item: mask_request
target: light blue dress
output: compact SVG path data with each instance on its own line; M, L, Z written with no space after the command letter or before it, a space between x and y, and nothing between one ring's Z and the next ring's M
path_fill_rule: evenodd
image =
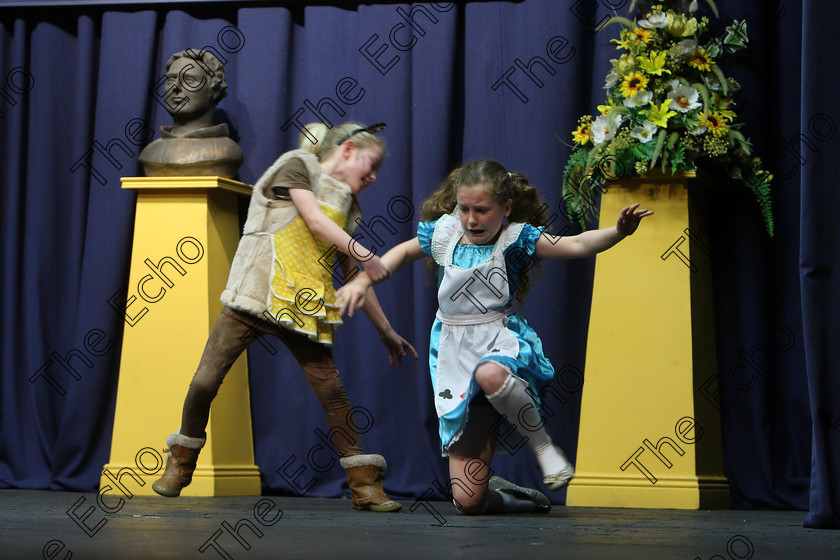
M518 352L514 351L512 356L495 353L494 343L467 336L462 340L471 340L472 349L451 348L449 352L457 352L478 357L469 367L459 369L458 375L464 377L454 395L447 391L438 392L441 387L437 369L441 344L441 334L450 326L442 323L440 310L433 324L430 339L430 371L438 413L442 455L447 456L449 448L461 435L467 420L469 402L482 391L475 380L474 373L479 364L489 360L497 362L505 369L525 381L530 387L533 395L537 397L554 376L554 369L544 354L541 342L537 334L524 318L508 309L507 316L497 323L500 328L509 332L501 333L507 338L511 333L518 344ZM522 262L528 258L535 258L536 242L544 228L537 228L527 224L509 224L497 243L508 244L500 248L504 261L510 290L504 303L509 309L520 273L528 268ZM449 214L433 222L423 222L418 225L418 239L423 252L434 257L439 264L445 264L440 247L433 251L433 244L439 247L452 243L455 235L460 238L462 231L453 221L458 219ZM488 266L488 261L494 258L495 245L474 245L457 243L451 253L451 266L441 266L438 285L441 286L448 269L453 274L463 274L470 270Z

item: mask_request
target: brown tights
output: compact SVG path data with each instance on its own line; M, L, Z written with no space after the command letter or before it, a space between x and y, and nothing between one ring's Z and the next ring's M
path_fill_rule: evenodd
M205 437L205 429L209 418L210 406L231 366L250 343L261 335L269 334L277 337L286 345L296 359L325 411L331 436L340 456L344 457L363 453L356 428L353 423L350 404L333 359L331 348L311 340L305 336L229 308L224 307L209 336L197 370L192 380L184 403L181 428L181 434L190 437Z

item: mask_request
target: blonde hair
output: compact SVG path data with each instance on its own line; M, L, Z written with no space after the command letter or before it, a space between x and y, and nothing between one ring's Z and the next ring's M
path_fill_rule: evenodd
M527 223L536 227L545 226L548 220L547 205L540 194L524 175L507 171L500 163L490 160L476 160L465 164L451 172L442 185L437 188L423 203L421 213L421 221L433 221L454 211L457 205L457 191L461 186L486 185L494 200L503 206L508 200L512 201L511 212L507 219L512 223ZM514 295L517 302L521 304L529 290L530 278L525 270L519 276ZM432 271L435 267L435 262L427 256L426 265ZM531 268L535 273L539 266L539 260L533 259Z
M347 122L330 128L322 122L306 124L304 128L316 139L315 143L302 131L299 137L299 147L312 153L318 157L319 161L324 161L339 146L339 142L351 140L357 147L362 148L374 145L379 146L385 153L385 144L384 139L369 131L353 132L359 129L365 129L364 125L354 122Z

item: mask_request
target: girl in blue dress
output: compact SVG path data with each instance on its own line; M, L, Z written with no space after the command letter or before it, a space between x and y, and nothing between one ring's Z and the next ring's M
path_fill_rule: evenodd
M541 224L547 222L544 200L523 175L509 172L500 164L486 159L468 163L452 172L443 185L424 202L418 236L389 250L381 259L392 272L425 256L439 268L438 309L431 333L430 364L443 455L448 455L454 504L462 513L549 512L550 501L538 490L522 488L489 473L501 416L505 416L534 452L549 490L565 487L575 472L562 450L552 443L534 397L553 379L554 369L543 353L541 341L529 324L513 310L513 301L521 302L529 287L528 271L542 258L560 259L590 256L611 247L635 231L642 219L654 212L633 206L621 209L616 226L564 237L550 235ZM336 293L342 310L351 313L361 305L372 281L361 273Z

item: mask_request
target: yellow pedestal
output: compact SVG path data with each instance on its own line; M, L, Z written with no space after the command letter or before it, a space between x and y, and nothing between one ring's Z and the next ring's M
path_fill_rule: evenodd
M697 390L716 370L710 261L701 219L705 215L703 185L692 174L631 180L609 185L600 205L602 225L613 223L620 209L636 202L656 213L645 219L635 235L596 257L596 262L576 465L577 473L568 489L567 505L580 506L692 509L729 506L729 487L723 469L720 412Z
M126 323L123 340L110 462L105 465L99 492L116 492L122 487L135 495L155 495L150 484L162 474L166 455L162 453L167 436L179 429L184 398L210 331L222 308L218 295L223 291L239 238L238 196L251 193L251 186L216 176L212 177L154 177L122 178L123 188L138 190L130 274L126 297ZM261 493L260 473L254 463L246 356L242 354L231 370L211 408L206 442L191 484L181 494L188 496L257 495Z

